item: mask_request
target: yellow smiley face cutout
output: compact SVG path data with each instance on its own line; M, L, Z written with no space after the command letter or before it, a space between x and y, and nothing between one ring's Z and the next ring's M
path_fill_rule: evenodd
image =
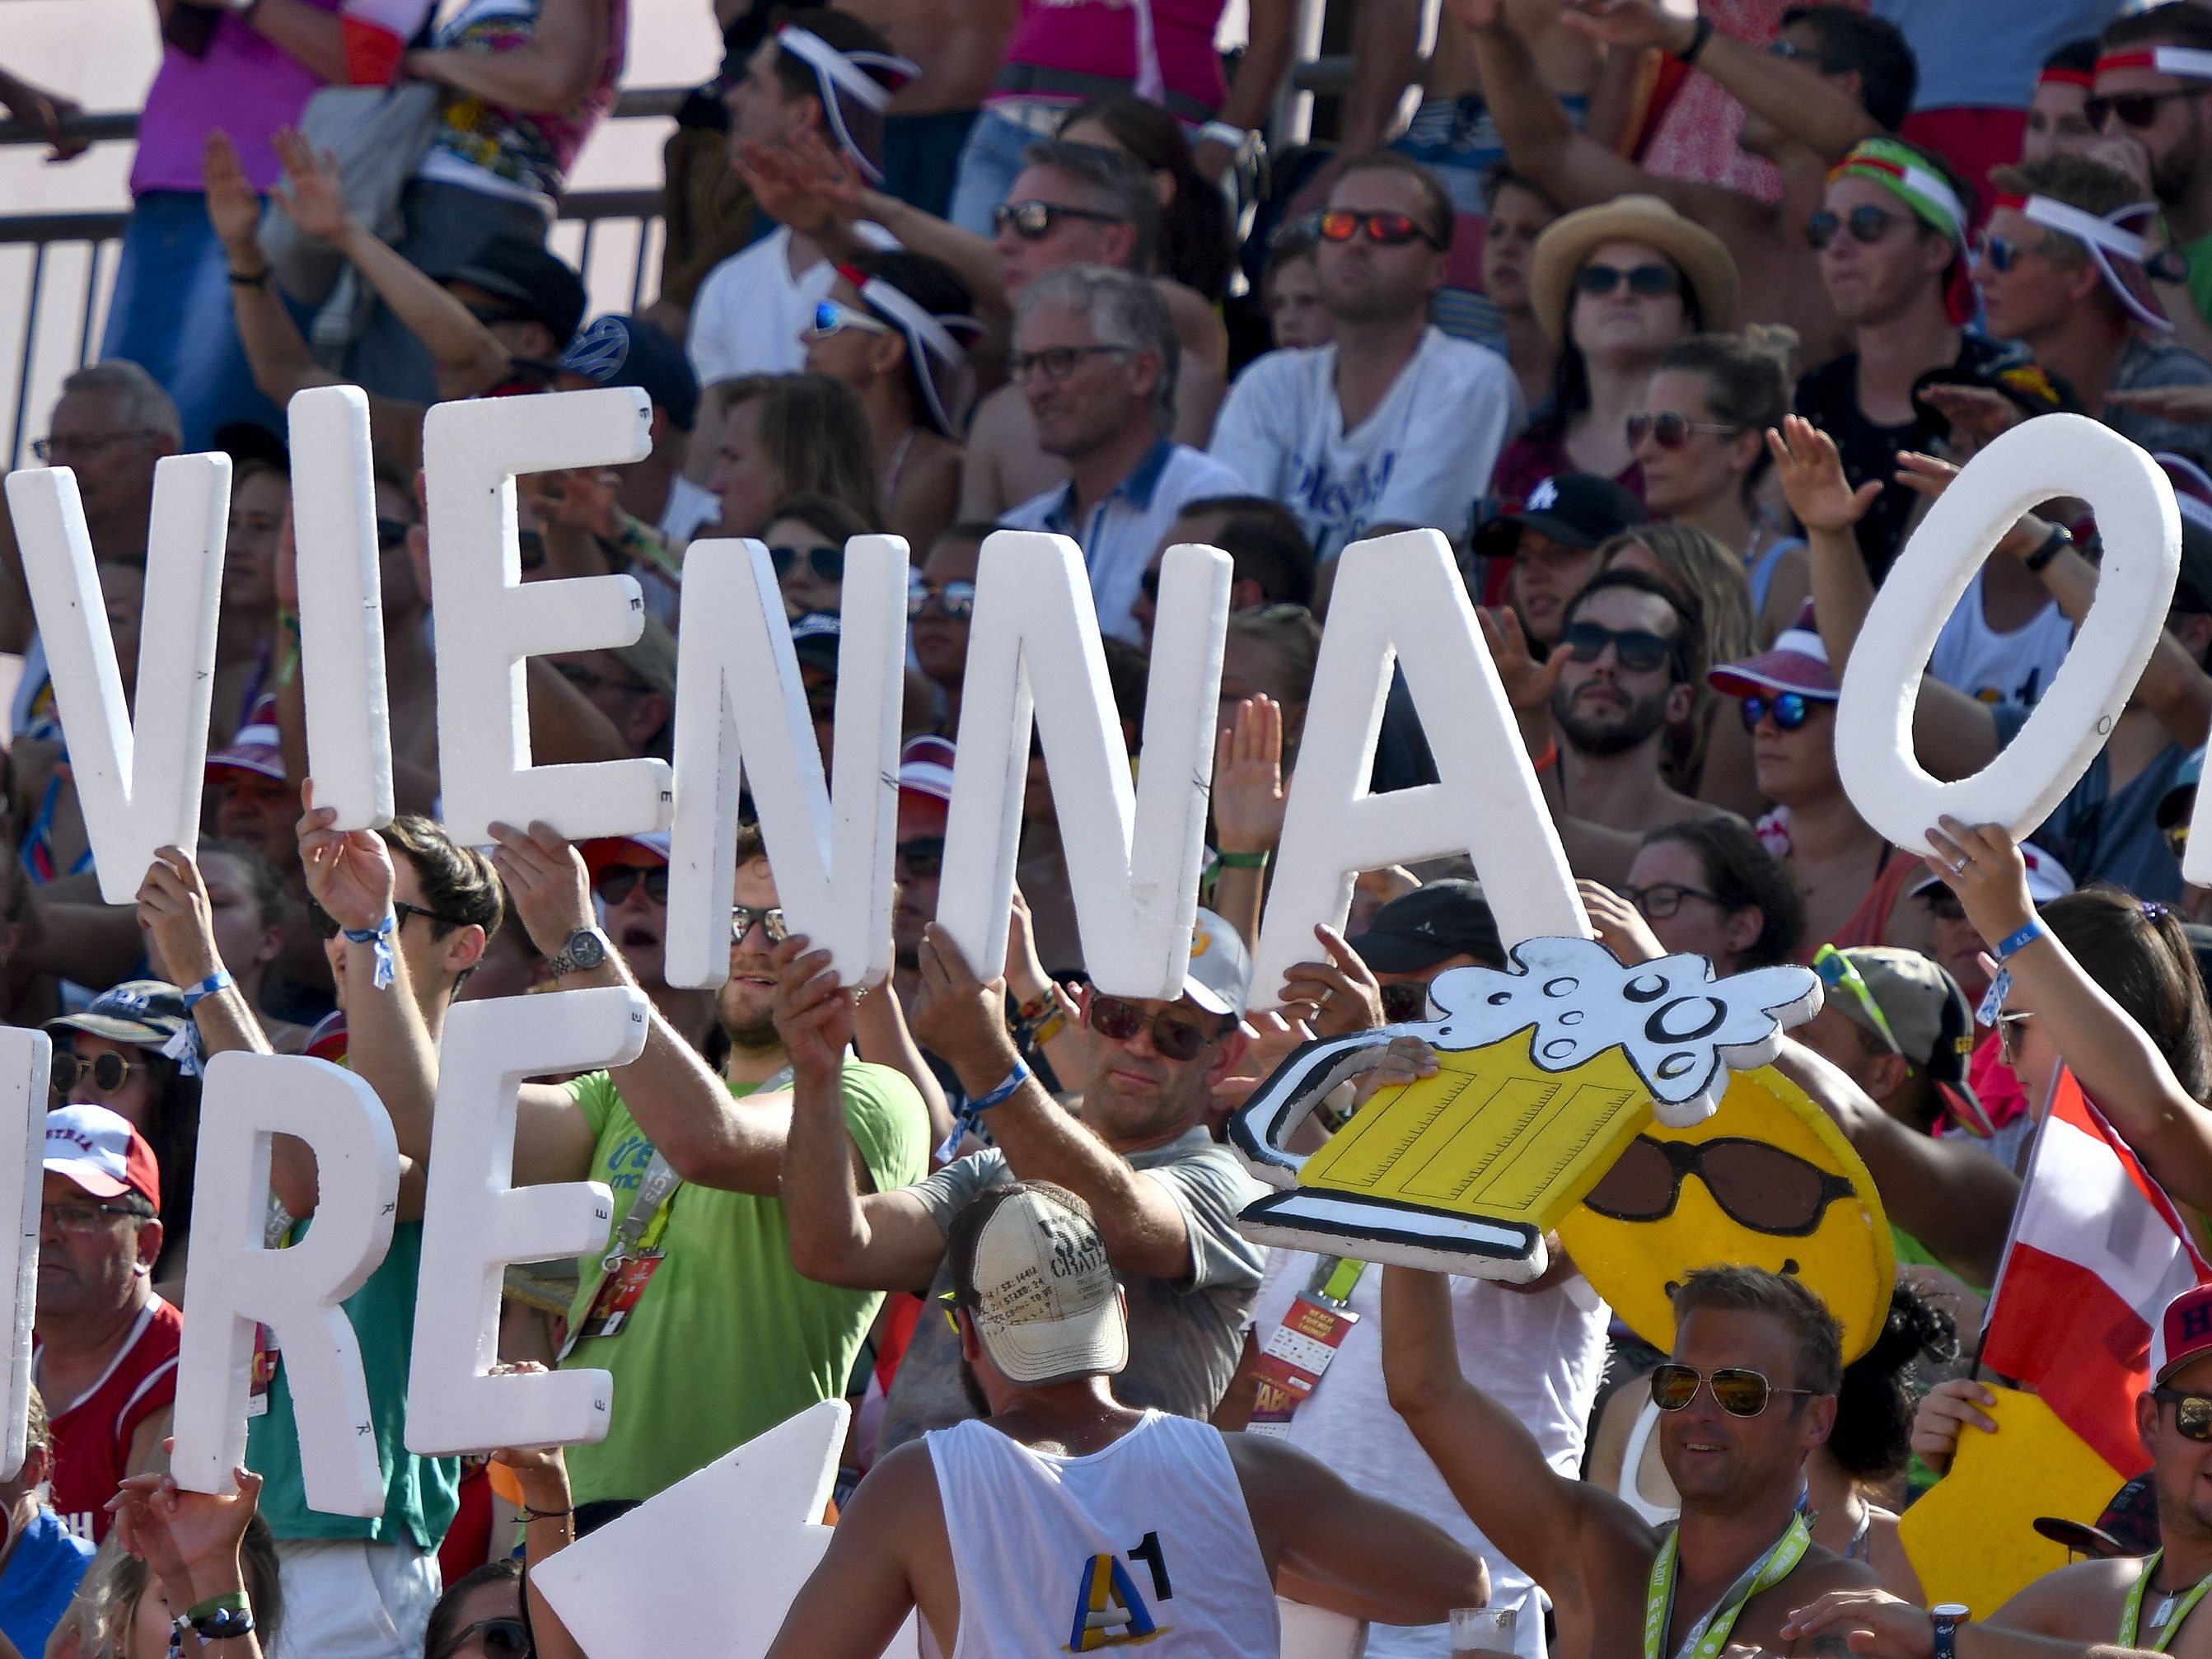
M1640 1338L1667 1352L1674 1337L1671 1290L1695 1268L1727 1264L1756 1267L1796 1277L1817 1293L1838 1321L1847 1363L1869 1349L1887 1318L1895 1271L1890 1231L1870 1174L1838 1128L1803 1091L1769 1065L1733 1075L1715 1114L1692 1127L1648 1123L1559 1228L1561 1243L1591 1284Z

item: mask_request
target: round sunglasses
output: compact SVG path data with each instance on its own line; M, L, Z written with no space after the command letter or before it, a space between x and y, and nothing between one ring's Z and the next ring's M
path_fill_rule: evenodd
M845 568L845 550L842 545L824 544L805 547L788 545L770 545L768 549L775 574L780 582L803 560L815 576L824 582L842 584Z
M1828 1206L1855 1191L1850 1182L1770 1144L1739 1137L1718 1137L1705 1142L1661 1140L1639 1133L1583 1200L1597 1214L1626 1222L1653 1223L1674 1214L1685 1182L1694 1176L1728 1218L1752 1231L1782 1237L1807 1237L1819 1229Z
M642 866L619 864L602 870L593 880L593 890L610 908L620 906L642 882L647 896L653 904L665 908L668 899L670 871L667 866Z
M1734 436L1746 429L1736 424L1695 422L1681 410L1636 411L1626 416L1625 425L1627 440L1632 447L1638 447L1649 437L1663 449L1679 449L1686 445L1692 434Z
M1763 720L1770 719L1778 729L1788 733L1802 728L1811 717L1814 704L1828 704L1832 699L1808 697L1794 690L1773 695L1752 695L1741 699L1741 715L1745 731L1754 732Z
M1332 210L1322 212L1313 225L1316 234L1323 241L1341 244L1353 240L1364 230L1368 240L1384 246L1401 246L1419 240L1440 251L1445 244L1412 216L1400 212Z
M1659 264L1642 264L1626 270L1601 264L1586 264L1575 274L1574 285L1580 293L1598 298L1611 295L1625 283L1630 294L1644 298L1658 298L1680 292L1680 276L1671 266Z
M66 1097L88 1076L95 1092L111 1096L121 1089L131 1074L149 1068L111 1050L101 1052L89 1060L64 1049L52 1054L51 1064L52 1087L58 1093Z
M1615 630L1589 621L1576 621L1562 632L1561 642L1574 662L1592 663L1600 659L1607 646L1613 647L1620 669L1630 672L1650 672L1667 665L1674 655L1674 643L1652 633L1642 629Z
M1817 210L1808 218L1805 234L1808 246L1815 252L1824 250L1846 228L1852 240L1863 245L1877 243L1889 234L1893 227L1907 222L1905 216L1891 213L1874 205L1861 205L1843 216L1826 210Z
M1716 1404L1725 1413L1742 1419L1762 1415L1775 1395L1811 1396L1815 1391L1800 1388L1777 1388L1761 1373L1744 1368L1722 1367L1706 1374L1689 1366L1669 1362L1656 1366L1650 1378L1650 1396L1655 1406L1662 1412L1678 1412L1689 1407L1701 1385L1709 1388Z
M1163 1058L1176 1063L1194 1060L1218 1035L1174 1017L1165 1009L1149 1015L1136 1003L1113 996L1097 995L1091 999L1087 1023L1091 1030L1116 1042L1132 1042L1149 1024L1152 1044Z

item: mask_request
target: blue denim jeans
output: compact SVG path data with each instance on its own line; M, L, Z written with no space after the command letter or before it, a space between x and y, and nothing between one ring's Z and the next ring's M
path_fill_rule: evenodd
M994 209L1006 200L1013 183L1024 168L1023 155L1040 135L988 109L977 115L962 151L947 217L962 228L988 238L994 234L992 218Z

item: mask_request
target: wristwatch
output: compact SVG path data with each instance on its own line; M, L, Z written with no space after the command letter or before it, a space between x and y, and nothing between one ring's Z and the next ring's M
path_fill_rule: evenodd
M590 970L604 964L609 954L609 945L605 935L595 927L577 930L568 935L559 951L550 959L548 965L551 975L556 979L575 972Z
M1939 1604L1930 1609L1933 1624L1932 1659L1955 1659L1957 1628L1971 1618L1970 1609L1964 1604L1949 1602Z

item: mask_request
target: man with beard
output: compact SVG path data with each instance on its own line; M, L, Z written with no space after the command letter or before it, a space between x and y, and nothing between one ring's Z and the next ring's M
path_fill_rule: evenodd
M585 1256L562 1363L607 1370L616 1377L611 1431L601 1443L569 1449L574 1502L648 1497L812 1403L842 1395L880 1297L807 1282L793 1267L780 1196L793 1073L770 1013L777 979L769 955L785 932L773 873L756 831L740 831L728 979L717 995L717 1017L730 1048L718 1077L656 1011L643 1054L622 1069L521 1090L514 1183L599 1180L617 1195L609 1249ZM583 860L542 823L525 831L495 824L495 862L520 919L562 990L636 982L594 920ZM927 1170L927 1117L912 1084L890 1068L846 1059L829 1089L839 1109L838 1157L864 1189L893 1190Z
M1316 259L1322 296L1336 325L1334 343L1306 350L1271 352L1245 370L1231 390L1216 426L1211 453L1261 495L1282 501L1296 514L1323 564L1352 542L1385 527L1436 527L1454 537L1462 531L1509 434L1519 425L1519 386L1504 358L1486 348L1449 337L1428 321L1432 296L1443 283L1455 215L1448 194L1421 165L1392 151L1368 151L1345 162L1319 218Z
M2179 285L2160 285L2160 299L2183 329L2182 341L2202 351L2207 322L2212 322L2212 140L2204 101L2212 91L2212 15L2198 5L2167 3L2115 20L2105 32L2086 113L2103 137L2091 154L2124 167L2147 186L2162 208L2166 237L2186 263L2186 292Z

